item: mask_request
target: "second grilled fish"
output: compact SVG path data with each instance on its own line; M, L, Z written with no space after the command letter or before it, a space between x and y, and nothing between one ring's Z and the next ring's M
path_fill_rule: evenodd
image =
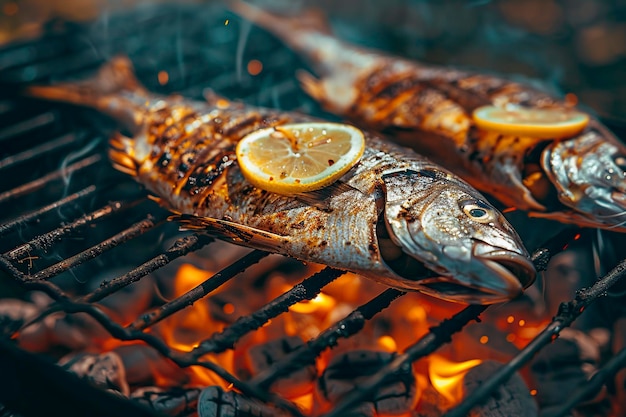
M134 134L133 139L118 135L111 140L110 157L117 168L132 175L174 212L183 214L180 218L185 227L203 231L238 244L270 251L355 272L397 288L421 291L446 300L486 304L504 301L518 295L535 277L534 268L517 234L500 213L469 185L452 174L411 151L389 143L366 132L367 147L361 160L335 184L317 193L292 196L275 194L254 187L241 175L235 155L236 144L244 136L258 129L315 119L302 115L246 106L215 97L207 103L155 95L145 90L134 77L129 60L117 57L94 78L80 83L29 88L30 95L93 107L118 119Z
M237 12L273 33L308 60L321 78L316 79L308 74L301 73L302 87L327 109L368 128L383 132L451 170L479 189L492 195L507 205L527 211L533 216L584 226L626 231L626 148L609 130L593 117L582 132L568 139L531 137L518 134L503 134L478 128L472 118L472 112L481 106L492 105L501 108L512 105L527 109L550 109L567 113L571 106L532 88L500 78L415 62L355 46L334 37L321 16L309 11L295 17L275 15L238 1L231 1L230 5Z

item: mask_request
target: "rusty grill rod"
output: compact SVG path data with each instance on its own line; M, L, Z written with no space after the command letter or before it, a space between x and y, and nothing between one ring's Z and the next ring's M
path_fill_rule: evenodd
M35 281L27 283L30 290L39 290L44 292L53 299L56 300L68 298L66 294L57 286L50 282L46 281ZM3 255L0 255L0 268L11 275L23 285L26 285L27 279L24 274L15 267L12 262Z
M206 280L183 295L172 300L164 304L157 309L151 312L143 314L135 321L128 326L131 330L143 330L155 324L186 307L190 306L197 301L227 282L232 278L244 271L250 266L258 262L270 253L258 250L255 250L213 275Z
M79 191L30 213L21 216L0 225L0 237L10 232L18 227L28 225L37 222L43 215L56 209L62 208L74 202L77 202L95 194L95 193L98 188L94 185L91 185Z
M99 243L75 255L65 259L60 262L40 271L33 275L29 276L29 280L45 280L53 276L57 275L98 256L105 252L110 250L125 242L130 240L143 234L154 228L165 220L166 216L164 215L156 218L149 214L146 219L141 220L130 227Z
M626 276L626 260L622 260L616 267L603 277L596 281L593 286L587 289L580 290L575 299L566 303L561 303L557 314L549 325L538 335L515 357L491 376L488 380L482 384L458 406L447 413L444 417L462 417L467 415L473 407L485 401L497 387L503 384L518 370L546 345L552 342L564 328L569 327L572 323L588 306L606 293L610 287Z
M88 157L60 169L51 172L37 179L5 192L0 193L0 203L13 199L38 190L42 188L52 181L60 179L69 174L83 170L94 165L102 160L102 155L98 154L93 155Z
M580 387L560 406L542 410L541 417L564 417L570 415L570 410L583 401L591 398L599 392L608 380L614 376L618 371L626 365L626 348L624 348L613 357L587 381L584 385Z
M103 282L96 290L77 299L76 302L81 303L87 303L96 302L133 283L138 281L149 273L168 264L172 261L204 246L212 242L212 238L202 235L195 234L177 239L164 253L160 254L148 261L130 271L107 282ZM29 282L29 287L38 286L38 289L44 290L52 299L63 302L57 302L51 305L31 320L25 323L21 328L25 328L35 323L56 312L63 311L63 306L65 302L69 302L69 297L54 285L45 281ZM22 273L14 268L13 275ZM0 261L5 260L0 256ZM45 288L40 287L45 284Z
M46 112L14 124L7 128L0 130L0 142L4 141L10 138L47 125L51 123L56 119L56 115L52 112Z
M366 303L361 305L344 318L322 332L315 338L309 341L282 359L274 363L266 370L249 381L249 383L263 389L268 389L270 385L278 379L314 361L326 349L336 346L339 338L347 338L359 332L364 326L366 321L371 319L398 298L402 296L407 292L394 289L388 289Z
M214 241L214 239L205 235L194 234L189 236L185 236L176 240L165 252L160 254L130 271L108 282L103 282L101 286L92 292L80 298L78 302L97 302L117 291L139 280L151 272L165 266L174 260L191 252L199 249Z
M0 170L8 168L20 163L25 162L29 160L64 147L71 145L79 141L78 135L71 133L69 133L28 149L24 151L4 158L0 160Z
M4 254L8 259L18 261L23 258L28 257L31 252L49 249L53 244L69 233L80 229L98 220L134 206L146 200L144 197L130 202L116 201L112 202L101 208L82 216L68 224L41 235L24 244L23 244Z
M271 319L288 310L290 306L304 300L310 300L316 297L323 287L345 273L345 271L338 270L328 267L321 271L305 279L252 314L239 318L236 322L215 334L210 338L202 342L193 350L189 352L189 357L196 359L208 353L219 353L233 348L235 343L242 337L248 333L261 327Z

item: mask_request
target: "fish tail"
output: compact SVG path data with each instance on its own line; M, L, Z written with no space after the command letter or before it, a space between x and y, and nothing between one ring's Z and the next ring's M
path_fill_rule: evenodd
M117 131L109 140L108 156L115 169L131 176L138 176L139 169L141 162L134 158L135 150L135 143L134 139L122 135L122 134Z
M117 120L133 134L139 133L145 111L145 103L149 94L136 78L131 61L127 57L118 56L102 66L92 77L83 80L52 85L34 85L26 88L25 94L32 97L94 108L103 113L107 114ZM109 156L115 168L127 174L136 176L140 163L137 153L137 144L135 139L124 136L120 133L115 133L110 140Z
M254 23L275 35L294 49L305 52L306 42L305 38L309 35L316 35L323 34L330 35L332 32L328 23L323 13L317 9L308 9L300 12L296 15L292 16L272 13L239 0L227 1L227 6L235 13Z
M104 97L126 90L130 91L143 90L143 88L135 76L132 64L128 58L120 56L114 58L101 67L93 77L80 81L44 86L38 85L26 87L26 94L35 97L53 101L58 101L87 106L97 107L100 100Z

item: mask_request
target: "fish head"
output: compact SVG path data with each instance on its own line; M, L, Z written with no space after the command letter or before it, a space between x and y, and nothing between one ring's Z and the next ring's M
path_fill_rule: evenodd
M550 181L556 189L559 202L571 209L557 214L541 216L582 226L595 227L626 231L626 147L622 144L605 128L595 122L585 132L575 137L550 143L542 152L541 164Z
M437 170L422 170L397 172L384 177L385 189L384 222L389 239L397 251L380 250L386 264L405 280L402 284L437 297L452 301L476 304L489 304L507 301L521 294L522 290L533 282L536 274L534 266L519 236L500 212L496 209L479 193L466 183L449 173ZM423 276L419 268L420 263L433 273Z

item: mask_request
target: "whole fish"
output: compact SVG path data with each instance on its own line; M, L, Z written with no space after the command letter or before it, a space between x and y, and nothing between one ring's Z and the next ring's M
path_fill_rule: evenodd
M402 148L365 131L366 148L359 162L336 183L320 191L288 196L269 192L254 187L241 175L234 151L239 140L258 129L316 120L303 115L247 106L214 95L202 102L152 94L138 83L127 58L116 58L102 68L95 78L80 83L30 87L28 93L34 96L93 107L120 120L133 137L117 135L111 139L110 158L116 168L131 175L159 198L164 206L176 213L185 228L199 230L237 244L270 251L351 271L401 289L416 290L449 300L472 303L496 303L515 297L534 280L535 270L519 237L503 216L474 189L462 180L410 150Z
M273 14L239 1L229 3L234 11L271 32L308 60L320 79L303 72L299 74L304 89L327 109L360 125L386 134L449 169L480 190L489 193L511 208L526 210L530 215L584 226L626 231L626 148L606 127L592 117L583 131L568 139L532 137L481 129L474 122L472 114L475 109L488 105L504 108L512 105L526 109L548 109L571 112L574 104L558 100L534 89L500 78L414 62L352 45L334 38L321 15L310 11L294 17Z

